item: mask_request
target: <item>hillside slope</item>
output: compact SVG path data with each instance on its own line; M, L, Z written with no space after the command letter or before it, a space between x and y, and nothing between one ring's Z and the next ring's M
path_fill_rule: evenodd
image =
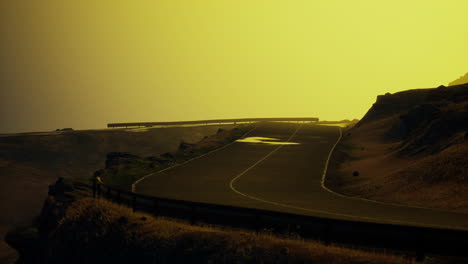
M15 134L0 137L0 209L0 238L4 236L7 230L14 226L31 223L31 218L37 215L47 194L47 186L56 180L59 176L67 178L88 178L97 170L104 166L107 153L112 152L129 152L143 156L156 156L163 153L177 151L181 142L195 143L210 135L216 134L219 128L228 129L235 126L228 125L218 126L213 126L154 128L94 130L25 134ZM15 255L14 251L6 245L2 239L0 243L0 263L8 263Z
M353 263L357 264L398 263L416 263L410 256L396 255L382 251L348 248L330 244L326 245L318 241L301 239L296 233L277 235L266 229L262 232L256 233L252 231L235 228L206 225L197 221L193 225L181 219L172 219L161 216L156 217L142 212L135 212L130 208L101 199L91 199L91 190L69 181L62 181L51 186L51 190L37 219L32 225L11 230L5 238L12 247L18 250L20 256L18 263L27 264L52 263L99 263L139 263L228 263Z
M468 84L457 86L410 90L397 93L378 96L376 102L359 123L345 134L333 158L334 167L330 172L326 184L332 189L350 196L356 196L388 202L468 212ZM358 172L359 176L353 176L353 172Z

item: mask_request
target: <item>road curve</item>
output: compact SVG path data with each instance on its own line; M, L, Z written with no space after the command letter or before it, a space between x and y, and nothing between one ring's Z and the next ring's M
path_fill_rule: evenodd
M468 230L468 214L380 203L357 199L351 199L331 192L322 186L322 177L330 154L342 133L337 127L308 124L262 123L246 136L274 138L279 142L300 143L283 145L238 142L187 163L145 178L135 186L136 192L159 197L237 206L264 209L291 213L361 221Z

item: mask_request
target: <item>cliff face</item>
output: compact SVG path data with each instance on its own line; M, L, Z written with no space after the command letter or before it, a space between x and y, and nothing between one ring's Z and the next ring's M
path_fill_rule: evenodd
M76 201L82 198L91 196L91 190L78 182L72 182L63 178L59 178L55 184L49 185L49 191L42 208L41 212L38 217L34 220L32 224L24 227L18 227L9 231L4 238L6 242L19 253L19 258L16 263L35 263L39 264L46 263L50 263L49 258L52 253L49 249L50 237L59 225L61 220L65 215L68 207Z
M369 110L357 125L357 127L366 126L372 123L380 122L383 130L382 139L390 141L402 141L400 147L401 153L436 153L463 139L464 138L457 138L461 132L466 139L466 132L468 128L468 84L449 87L442 86L434 89L422 89L405 91L393 94L389 94L378 96L376 102Z

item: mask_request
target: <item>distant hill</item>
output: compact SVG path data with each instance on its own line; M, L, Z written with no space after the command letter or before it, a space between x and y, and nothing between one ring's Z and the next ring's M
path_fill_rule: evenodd
M462 76L459 78L449 83L449 86L451 86L463 84L468 83L468 73L467 73L463 76Z

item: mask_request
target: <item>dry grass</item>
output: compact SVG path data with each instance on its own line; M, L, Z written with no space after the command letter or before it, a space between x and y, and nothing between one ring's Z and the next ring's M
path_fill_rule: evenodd
M439 153L419 159L417 162L413 164L407 169L414 172L412 176L417 178L417 180L430 184L436 184L442 182L455 182L461 184L468 183L468 144L455 144L452 146Z
M105 201L86 198L76 202L70 206L60 224L51 237L51 253L49 263L225 263L367 263L414 263L398 256L380 254L332 246L328 246L315 242L287 239L266 235L256 235L250 232L230 231L206 227L192 226L182 223L138 213L133 213L127 208Z
M448 209L468 213L468 143L452 146L437 154L425 157L410 163L402 172L392 177L397 177L404 178L408 191L400 193L397 199L401 202L419 206L425 206L429 205L436 208Z
M393 117L380 119L352 130L352 136L345 136L334 155L335 161L332 165L327 179L327 184L331 189L350 196L362 197L379 201L442 209L468 213L468 143L463 137L463 133L457 133L443 142L449 147L440 152L430 155L399 155L398 148L400 141L386 141L382 139ZM359 177L353 177L352 172L356 170L360 172Z

